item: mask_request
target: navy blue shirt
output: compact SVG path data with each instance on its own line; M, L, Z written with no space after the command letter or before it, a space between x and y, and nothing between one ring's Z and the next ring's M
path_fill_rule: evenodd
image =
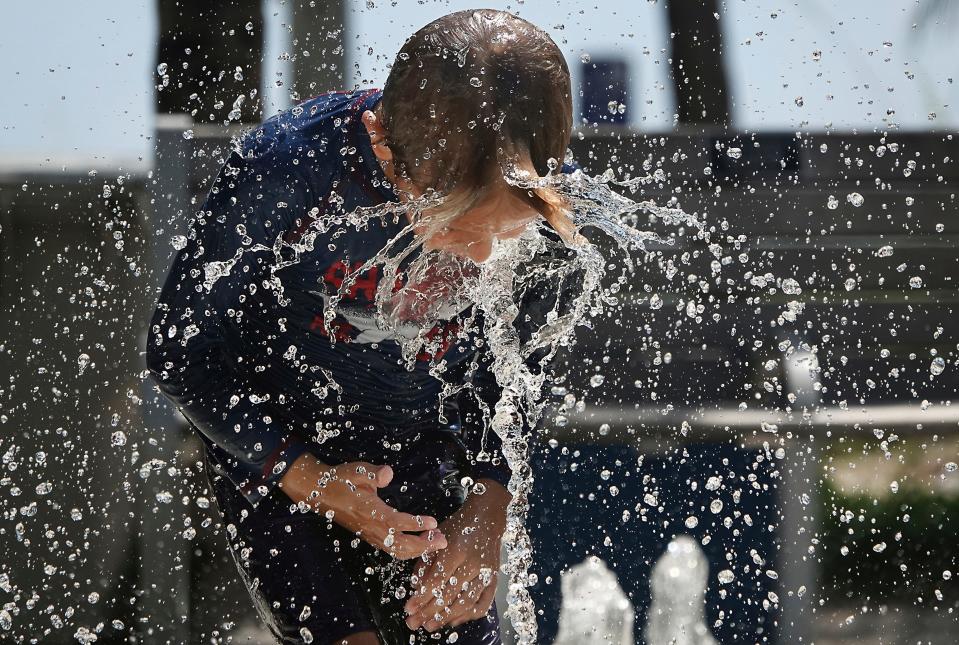
M381 267L374 266L351 284L328 329L324 316L325 305L351 274L401 232L405 222L391 216L374 218L364 227L336 226L318 234L314 223L396 199L373 154L361 115L380 101L379 90L321 95L274 117L243 138L222 169L193 224L187 243L177 254L152 321L146 360L160 388L199 432L218 471L227 476L254 506L306 450L330 464L359 453L363 444L387 441L396 434L443 432L459 438L472 462L472 476L506 483L510 472L498 454L500 443L494 433L484 431L481 414L464 415L464 397L439 404L443 383L429 373L438 359L446 362L446 379L471 379L480 398L492 409L500 393L474 337L461 332L456 318L438 323L427 332L431 340L411 369L401 360L400 344L373 325L374 297ZM302 248L298 261L291 263L294 244Z

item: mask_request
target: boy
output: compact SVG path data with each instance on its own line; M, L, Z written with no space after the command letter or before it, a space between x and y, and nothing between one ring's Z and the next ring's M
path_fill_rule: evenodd
M560 50L542 30L506 12L485 10L454 13L427 25L404 43L383 90L327 94L271 119L241 142L222 170L173 265L152 322L147 362L157 382L204 439L214 490L238 568L265 622L280 641L360 645L433 641L488 644L499 643L496 609L492 604L505 516L509 470L498 452L499 440L483 424L500 395L479 342L464 339L457 326L462 310L447 319L427 320L416 305L399 309L407 323L423 325L429 340L410 370L401 358L400 341L371 323L380 266L355 276L358 269L401 232L407 222L376 218L363 227L317 228L315 224L365 207L438 193L446 199L429 217L445 219L442 229L416 229L425 247L478 263L487 259L496 240L516 236L541 217L563 237L573 234L560 197L550 189L518 190L503 179L505 166L544 176L565 156L572 124L569 71ZM449 273L438 272L411 292L433 299L454 288ZM455 400L440 398L443 386L432 368L443 360L445 382L471 382ZM323 313L346 279L347 287L330 324ZM300 257L277 270L277 259L288 259L296 249Z

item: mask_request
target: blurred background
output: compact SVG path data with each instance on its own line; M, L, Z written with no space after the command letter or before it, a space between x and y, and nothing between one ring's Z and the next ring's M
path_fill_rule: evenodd
M955 643L959 594L955 580L959 514L959 323L957 319L959 136L959 6L951 0L857 0L780 3L773 0L516 0L483 4L512 11L547 29L567 55L576 92L572 152L587 173L656 177L636 197L682 208L704 220L721 253L678 235L675 248L651 248L621 291L622 309L581 332L575 352L560 361L551 416L536 435L536 495L529 525L534 537L542 642L580 642L560 625L563 571L599 556L629 600L634 642L660 645L650 619L693 597L695 620L711 634L687 643ZM269 643L235 574L201 467L200 444L155 391L144 370L143 345L147 321L174 251L171 241L201 202L234 137L300 100L328 91L381 86L404 37L441 14L473 6L465 2L426 0L169 0L81 3L7 3L0 29L0 433L0 638L14 642ZM678 583L651 589L658 561ZM637 226L660 229L652 216Z

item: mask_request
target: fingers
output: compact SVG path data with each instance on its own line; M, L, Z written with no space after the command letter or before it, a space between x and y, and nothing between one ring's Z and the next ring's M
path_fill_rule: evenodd
M496 587L496 574L484 576L477 576L465 583L458 581L454 584L448 584L441 593L434 589L428 603L406 621L411 630L422 628L430 632L434 632L446 626L455 627L486 615L495 597Z
M430 516L412 515L394 510L385 516L385 521L387 526L401 532L419 532L437 529L438 523L436 519Z
M428 562L424 561L417 569L419 574L416 586L403 608L410 617L420 613L428 604L434 602L435 594L444 587L445 579L455 574L456 565L448 555L437 557Z
M376 469L375 474L375 484L377 488L382 488L388 485L392 481L394 474L392 468L386 464L382 466L378 466L371 467Z
M437 561L422 578L417 592L407 601L406 610L408 614L407 625L414 630L431 622L444 624L453 602L460 595L465 583L473 576L459 567L463 560L450 562L450 558L444 558L443 561Z
M475 602L470 606L466 607L462 613L458 616L452 617L448 624L453 628L455 628L467 622L484 617L489 611L495 597L497 576L494 574L490 583L483 587Z
M401 560L407 560L445 549L448 545L445 535L439 530L430 530L418 534L404 533L391 533L384 543L389 553L394 557Z

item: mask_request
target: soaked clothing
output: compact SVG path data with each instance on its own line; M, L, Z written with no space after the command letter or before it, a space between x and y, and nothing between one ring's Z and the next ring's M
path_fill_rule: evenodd
M396 199L375 158L360 115L377 104L381 93L373 90L353 94L335 93L315 98L271 119L243 139L226 162L173 264L153 319L148 347L148 364L162 391L174 402L203 438L215 470L229 479L255 507L302 453L308 451L331 465L392 441L397 432L448 438L462 446L472 476L506 483L510 472L498 454L499 438L483 432L478 403L472 392L439 406L443 383L429 373L437 361L444 360L446 381L472 379L480 400L494 406L499 392L473 337L464 337L455 318L434 325L412 371L401 361L400 343L375 327L373 316L380 266L354 277L328 329L323 311L344 282L403 229L403 220L375 217L361 230L342 225L315 235L317 222Z
M390 642L409 643L395 590L409 579L405 567L316 514L292 515L287 497L269 492L298 457L308 451L329 465L358 460L391 465L397 476L380 495L399 510L448 518L463 502L463 476L507 482L509 471L499 454L499 438L484 432L480 410L494 405L500 394L475 337L461 332L457 315L434 324L412 370L401 359L400 343L374 326L374 299L380 276L378 266L353 278L329 325L323 312L345 281L404 229L400 219L375 218L360 230L344 226L318 227L358 208L396 200L373 155L360 115L377 104L379 91L320 96L272 119L241 140L222 168L187 238L174 243L180 248L159 299L148 342L147 362L163 393L173 401L204 441L218 503L230 526L230 541L244 578L267 623L282 642L304 642L303 627L311 632L314 643L332 642L351 633L374 629ZM495 607L487 620L474 621L458 629L459 643L498 643ZM472 381L473 391L439 404L443 384L429 372L442 359L446 382Z
M494 604L487 616L441 632L440 640L422 629L414 633L407 628L403 608L414 561L398 561L368 545L334 523L314 513L292 515L283 496L269 495L261 501L254 513L244 513L249 507L226 478L215 476L212 484L224 519L231 527L228 531L231 551L261 618L281 643L337 644L345 637L363 631L375 631L385 645L419 643L454 642L449 638L456 631L455 643L470 645L500 645L498 615ZM394 480L379 493L388 504L406 512L433 515L442 522L463 504L465 492L461 484L463 452L454 442L434 441L404 442L405 449L389 456L382 450L358 455L364 460L379 463L388 458L396 463Z

